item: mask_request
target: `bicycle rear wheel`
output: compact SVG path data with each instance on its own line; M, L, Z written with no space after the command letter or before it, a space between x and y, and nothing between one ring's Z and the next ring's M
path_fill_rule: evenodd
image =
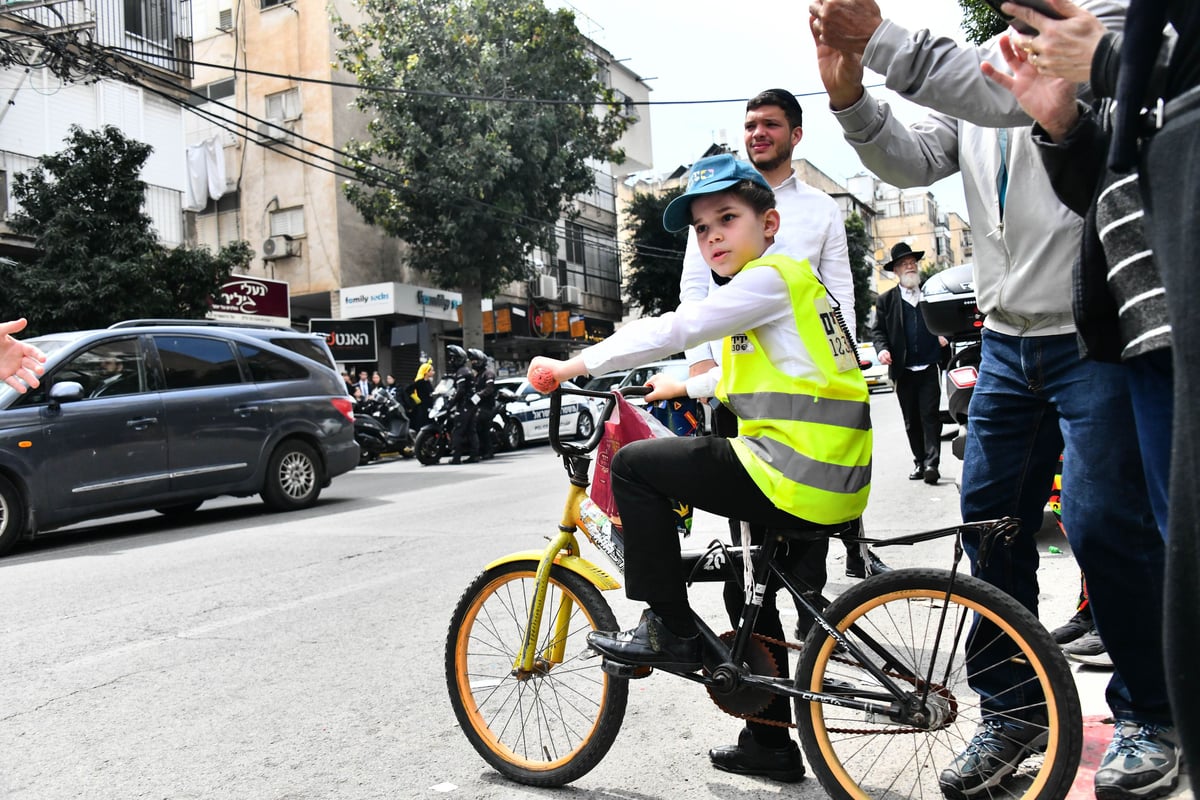
M969 576L957 575L948 602L946 596L951 574L945 570L903 569L870 578L839 596L825 611L825 617L912 696L923 697L928 723L912 724L827 703L796 701L796 717L803 749L821 784L832 798L941 798L940 774L965 749L985 716L979 697L968 684L966 651L972 649L972 675L998 668L1019 669L1023 677L1017 682L1027 695L1019 715L1045 727L1045 752L1033 754L1002 782L973 796L1050 800L1066 796L1078 767L1082 743L1082 721L1077 689L1064 656L1034 615L998 588ZM797 687L889 702L891 698L881 683L816 625L805 641L796 674Z
M599 590L581 576L557 565L552 567L541 621L535 669L525 674L514 669L528 628L530 606L533 602L537 561L506 563L480 574L464 592L453 614L446 643L445 666L450 699L459 723L476 751L494 768L515 782L542 787L562 786L586 774L605 756L620 729L628 694L628 681L611 677L601 670L601 658L587 646L586 637L591 630L618 630L615 617ZM565 650L561 663L553 663L546 658L555 641L554 620L565 602L572 605L565 636Z

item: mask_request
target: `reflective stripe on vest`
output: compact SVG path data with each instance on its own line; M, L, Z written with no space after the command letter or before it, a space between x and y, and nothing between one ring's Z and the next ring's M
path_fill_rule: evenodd
M839 372L836 352L850 346L835 325L830 326L827 292L807 264L784 256L770 256L749 263L744 269L767 267L777 270L787 283L797 331L816 368L816 374L799 378L782 373L770 362L753 329L745 334L751 346L734 348L730 336L723 342L722 377L715 394L739 417L739 435L732 443L740 462L761 491L778 507L800 518L821 524L835 524L859 517L866 505L870 485L872 440L868 391L858 367Z

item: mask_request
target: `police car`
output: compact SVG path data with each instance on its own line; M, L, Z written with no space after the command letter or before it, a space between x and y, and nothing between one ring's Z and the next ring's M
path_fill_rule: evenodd
M495 381L497 389L506 389L515 396L507 404L507 413L521 425L521 439L515 445L531 442L547 440L549 436L550 412L550 397L539 393L525 378L502 378ZM565 438L575 437L586 438L593 433L600 412L596 406L586 398L568 395L563 397L562 413L559 434ZM569 380L564 386L576 388ZM597 400L597 404L604 402Z

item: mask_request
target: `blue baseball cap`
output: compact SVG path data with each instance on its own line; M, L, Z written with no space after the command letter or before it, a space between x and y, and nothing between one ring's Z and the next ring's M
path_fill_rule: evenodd
M697 196L722 191L744 180L751 180L770 191L771 187L764 177L747 161L741 161L728 154L702 158L693 164L686 191L671 201L664 212L663 223L666 231L675 232L686 229L691 223L690 206L693 199Z

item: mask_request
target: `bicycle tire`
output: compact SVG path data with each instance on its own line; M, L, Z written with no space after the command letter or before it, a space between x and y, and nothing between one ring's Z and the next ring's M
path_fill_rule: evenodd
M552 565L544 608L538 653L545 653L553 633L553 620L564 598L574 602L563 662L522 678L514 670L528 622L528 605L533 601L537 561L529 560L502 564L480 574L464 592L455 609L446 640L445 664L447 684L455 714L472 747L498 772L517 783L540 787L559 787L582 777L599 763L611 747L622 723L628 695L628 680L612 677L601 670L601 658L586 645L586 634L593 630L618 630L615 617L600 591L583 577L560 566Z
M1047 739L1045 751L1029 758L1001 784L979 793L978 798L1001 796L1029 800L1060 800L1069 792L1080 760L1083 732L1078 692L1066 658L1034 615L999 588L969 576L957 574L948 604L943 604L952 573L934 569L902 569L871 577L837 597L824 612L827 619L857 644L872 638L921 680L896 680L902 688L919 689L931 675L931 706L940 710L941 721L922 730L832 704L798 700L794 703L801 744L819 781L831 798L885 798L942 797L938 776L967 745L983 717L979 698L966 681L966 644L973 633L989 647L1017 648L1001 661L1011 665L1013 656L1025 660L1044 700L1033 712L1045 716ZM835 651L836 640L815 625L804 642L796 673L796 686L814 691L833 686L847 694L887 699L881 684L847 653ZM975 660L981 670L992 664L981 656ZM977 618L986 632L980 634L972 623ZM888 674L906 674L905 667L895 667Z

